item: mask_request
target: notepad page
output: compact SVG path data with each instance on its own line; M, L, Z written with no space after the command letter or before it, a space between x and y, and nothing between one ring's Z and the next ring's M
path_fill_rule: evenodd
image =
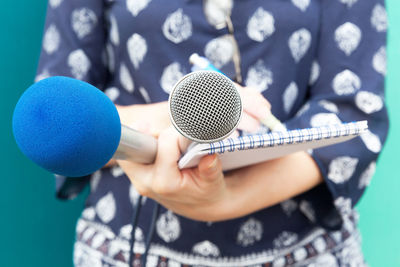
M260 134L252 135L236 138L229 138L219 142L208 144L198 144L191 147L179 161L179 167L182 169L197 166L200 158L208 154L218 153L224 170L229 170L246 166L258 163L287 155L291 153L313 149L330 145L347 141L365 132L368 128L366 121L357 122L324 126L313 128L294 130L283 132L274 132L266 134Z

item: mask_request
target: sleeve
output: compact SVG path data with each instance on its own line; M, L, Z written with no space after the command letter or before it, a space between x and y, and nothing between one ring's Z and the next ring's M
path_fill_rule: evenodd
M107 76L106 59L104 51L106 36L105 25L104 20L103 1L95 0L89 0L85 1L75 0L53 1L50 0L48 5L40 58L37 72L36 81L52 76L66 76L85 81L101 89L103 88L107 80ZM75 178L68 178L56 175L56 183L57 197L64 199L70 199L77 195L85 186L90 176Z
M322 0L321 5L321 21L316 59L313 64L311 75L308 101L295 117L286 122L287 129L314 127L322 125L363 120L368 120L369 131L360 137L344 143L315 150L310 152L321 171L327 188L331 195L337 212L343 217L351 212L354 205L358 202L374 173L377 159L387 135L388 127L388 120L387 113L384 103L384 77L386 70L386 37L387 21L384 0L343 1Z

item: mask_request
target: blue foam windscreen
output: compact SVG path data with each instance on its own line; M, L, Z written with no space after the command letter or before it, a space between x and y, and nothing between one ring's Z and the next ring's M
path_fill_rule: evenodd
M13 116L13 131L16 142L23 153L34 162L43 168L57 174L74 177L87 175L102 167L111 159L119 144L121 133L121 125L117 109L108 97L97 88L87 83L71 78L56 76L39 81L28 88L20 98L15 108Z

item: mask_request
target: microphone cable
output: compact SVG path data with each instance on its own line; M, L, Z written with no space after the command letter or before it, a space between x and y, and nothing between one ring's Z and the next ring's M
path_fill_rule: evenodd
M133 267L133 251L135 239L135 230L138 223L139 214L141 209L142 197L142 195L139 195L136 205L134 207L135 210L134 211L133 217L131 225L132 225L131 236L130 244L129 259L129 267Z
M140 258L140 266L141 266L145 267L146 265L148 252L149 250L151 241L153 237L157 219L160 208L160 204L154 201L154 205L149 230L149 232L145 241L145 248L144 252ZM140 194L139 197L135 206L135 210L133 215L132 224L131 222L132 227L130 244L129 261L129 267L134 267L133 254L133 250L134 248L136 227L138 226L138 221L141 210L143 197Z
M152 215L151 222L148 235L146 241L145 246L145 250L142 256L143 267L147 266L146 265L148 252L152 238L153 237L156 224L156 219L157 219L160 207L160 204L156 202L155 201L155 206L153 207L153 211Z

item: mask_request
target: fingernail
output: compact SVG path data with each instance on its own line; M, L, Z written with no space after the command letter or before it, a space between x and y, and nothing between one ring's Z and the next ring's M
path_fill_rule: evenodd
M213 161L212 161L208 167L208 170L213 171L215 171L217 167L218 159L216 155Z

